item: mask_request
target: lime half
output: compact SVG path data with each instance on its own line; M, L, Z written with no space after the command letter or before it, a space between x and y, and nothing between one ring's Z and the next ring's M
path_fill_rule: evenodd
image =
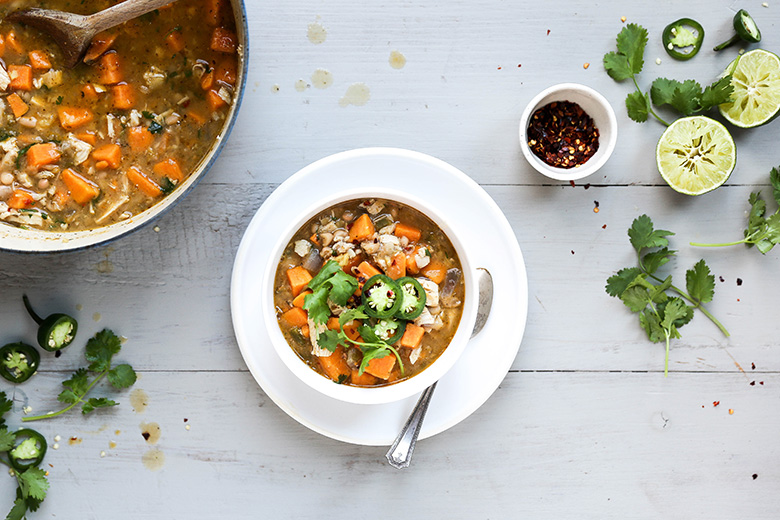
M725 75L733 71L731 84L735 87L731 97L735 101L719 105L719 109L724 118L736 126L744 128L751 128L765 124L777 116L780 111L780 58L775 54L762 49L755 49L732 61L726 69Z
M679 119L672 123L661 136L656 151L656 159L659 172L663 178L674 190L687 195L699 195L711 191L720 186L728 179L736 164L736 147L732 137L724 125L710 118L703 116L693 116Z

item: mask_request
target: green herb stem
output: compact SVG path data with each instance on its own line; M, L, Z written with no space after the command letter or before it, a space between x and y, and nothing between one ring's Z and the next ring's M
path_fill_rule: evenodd
M696 247L722 247L733 246L741 244L745 244L749 243L747 238L742 240L733 242L713 244L709 244L693 242L690 242L689 245Z
M39 420L52 418L62 414L68 411L78 404L84 402L83 399L90 391L109 371L105 371L100 373L86 389L84 393L79 398L79 400L58 411L31 417L23 417L21 422L30 422Z
M649 113L655 117L658 121L667 127L671 125L670 124L657 115L650 104L648 103L647 109ZM638 84L634 75L632 75L632 80L637 91L644 96L645 95L640 88Z
M691 304L694 308L699 310L715 324L726 337L730 337L730 334L727 330L701 303L701 302L693 298L684 291L674 285L670 285L669 288L677 293ZM642 263L641 258L639 258L639 265L641 270L651 278L660 283L663 283L663 280L648 272Z

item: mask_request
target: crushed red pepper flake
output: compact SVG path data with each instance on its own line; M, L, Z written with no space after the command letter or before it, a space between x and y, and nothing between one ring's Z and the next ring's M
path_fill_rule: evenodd
M758 474L753 473L755 474L752 475L752 479L755 480L758 478Z
M717 407L720 403L720 401L714 401L713 403L713 407Z
M574 181L572 180L569 181L569 182L571 186L572 187L576 187L576 185Z
M755 383L755 381L751 381L750 384L750 386L755 386L756 381Z
M723 276L719 276L719 281L721 282L725 282L725 280Z
M734 409L729 409L728 412L731 415L735 414L734 413Z
M551 31L549 28L547 31L547 35L549 35Z
M755 370L756 366L755 363L751 363L751 369L754 370Z
M743 284L743 280L741 278L737 278L736 281L737 286L741 286Z
M548 165L559 168L567 169L579 167L585 163L595 154L599 147L599 132L590 116L576 103L568 101L557 101L548 104L536 110L532 116L528 128L528 144L533 153Z

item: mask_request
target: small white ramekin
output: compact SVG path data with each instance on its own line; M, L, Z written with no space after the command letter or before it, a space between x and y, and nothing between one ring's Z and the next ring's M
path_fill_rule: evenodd
M574 83L563 83L549 87L541 92L528 103L521 117L519 129L519 139L523 154L532 167L547 177L558 180L567 181L582 179L596 172L605 164L613 152L616 144L617 136L617 121L614 111L609 103L600 93L589 87ZM599 149L590 159L581 166L569 169L553 167L544 162L532 152L528 144L527 130L531 116L538 109L548 104L557 101L566 101L577 103L593 120L595 125L599 132Z

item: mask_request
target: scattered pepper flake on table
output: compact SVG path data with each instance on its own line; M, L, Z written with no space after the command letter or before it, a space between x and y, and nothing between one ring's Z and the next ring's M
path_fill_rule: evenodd
M758 474L753 473L755 474L752 475L752 479L755 480L758 478Z
M729 409L728 413L731 415L735 414L734 413L734 409Z
M714 401L713 403L713 407L717 407L720 403L720 401Z
M624 16L621 17L621 22L624 23L626 22L627 18Z
M590 63L589 62L585 62L583 65L584 70L585 69L588 69L590 65Z
M741 286L743 284L743 280L741 278L737 278L736 281L737 286Z

